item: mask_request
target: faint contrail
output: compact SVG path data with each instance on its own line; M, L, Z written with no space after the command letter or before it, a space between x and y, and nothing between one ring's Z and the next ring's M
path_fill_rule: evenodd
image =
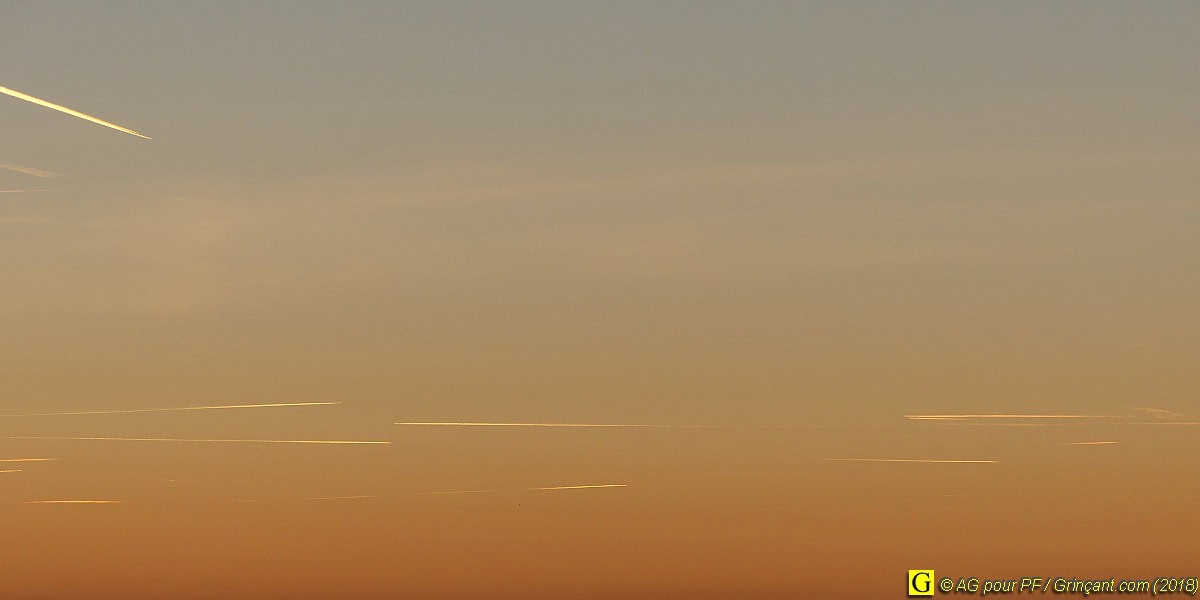
M403 426L449 427L518 427L541 428L630 428L653 429L874 429L880 427L872 425L828 425L797 426L793 425L714 425L646 424L580 423L542 423L520 422L397 422L392 425Z
M599 484L597 485L582 485L560 486L510 489L481 489L417 492L401 494L395 497L477 494L512 492L572 490L614 488L628 488L628 484ZM376 495L350 495L346 496L334 496L306 498L306 500L320 501L325 500L351 500L385 498L390 496Z
M1089 442L1071 442L1059 443L1053 444L1060 446L1076 446L1099 445L1110 445L1117 444L1117 441L1093 441Z
M8 189L6 190L0 190L0 194L34 193L51 192L57 192L61 190L55 189Z
M986 419L1103 419L1124 418L1118 415L1085 415L1063 414L943 414L941 415L903 415L905 419L914 420L963 420Z
M22 472L22 470L20 469L7 469L5 470L0 470L0 473L13 473Z
M17 165L5 163L0 163L0 169L2 169L42 178L59 178L65 176L54 172Z
M150 137L135 131L63 106L5 87L0 86L0 92L19 99L23 100L98 124L142 138L147 139L151 139Z
M0 415L0 418L67 416L88 415L121 414L163 412L186 411L215 410L244 409L284 407L325 406L342 404L339 402L303 402L301 403L284 403L199 406L112 410L41 413L11 414Z
M13 459L0 459L0 463L25 462L38 462L53 461L58 459L50 458L17 458Z
M181 438L140 438L118 437L77 437L55 436L4 436L0 439L19 440L48 440L71 441L123 441L146 442L215 443L253 443L276 444L319 444L342 445L388 445L393 442L371 440L367 441L349 440L281 440L259 439L203 439Z
M109 500L42 500L40 501L31 501L21 502L21 504L123 504L123 501Z
M592 489L615 488L623 488L629 486L626 484L600 484L598 485L580 485L526 488L518 491L544 491L567 490Z
M907 463L950 463L979 464L998 463L998 461L992 460L964 460L942 459L893 459L871 458L816 458L814 459L799 459L803 460L828 461L863 462Z

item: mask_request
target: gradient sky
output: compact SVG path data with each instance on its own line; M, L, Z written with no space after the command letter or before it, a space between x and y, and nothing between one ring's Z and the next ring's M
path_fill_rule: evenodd
M0 2L0 84L151 135L145 140L0 95L0 163L61 174L53 179L0 169L0 190L53 190L0 194L0 436L389 441L386 446L0 439L0 459L54 458L1 464L0 495L0 599L681 598L902 597L907 568L973 577L1196 575L1200 327L1200 118L1200 4L1093 2L120 3ZM412 421L702 425L706 428L485 428L397 426ZM22 417L27 413L338 401L330 406ZM909 420L919 414L1067 414L1113 418ZM993 463L856 462L829 458L989 460ZM114 500L121 504L26 504L51 500ZM530 488L602 484L628 487L568 490Z

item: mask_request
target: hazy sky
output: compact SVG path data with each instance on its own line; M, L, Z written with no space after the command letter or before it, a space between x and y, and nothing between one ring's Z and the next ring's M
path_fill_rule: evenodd
M55 458L46 462L0 463L1 565L0 598L540 598L757 598L901 594L906 568L969 576L1154 576L1193 567L1197 481L1197 360L1200 356L1200 118L1200 4L1093 2L98 3L0 2L0 84L153 136L149 141L0 95L0 165L0 211L0 436L389 441L391 445L315 445L87 440L0 440L0 459ZM699 429L406 427L392 423L447 421L717 426ZM340 405L30 417L21 414L308 402ZM1111 419L908 421L911 414L1070 414ZM827 458L995 460L991 463L864 463ZM110 505L21 504L49 500L114 500ZM604 484L628 487L569 490L531 488Z

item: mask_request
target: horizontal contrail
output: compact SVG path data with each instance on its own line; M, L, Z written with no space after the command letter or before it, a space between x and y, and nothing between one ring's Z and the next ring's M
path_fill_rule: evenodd
M598 485L580 485L526 488L518 491L544 491L567 490L592 489L617 488L629 487L627 484L600 484Z
M653 429L876 429L880 426L868 425L817 425L807 426L785 425L721 425L637 424L587 423L543 423L521 422L397 422L392 425L403 426L448 427L518 427L541 428L630 428Z
M7 469L5 470L0 470L0 473L15 473L22 472L22 470L20 469Z
M403 494L394 497L476 494L513 492L572 490L616 488L628 487L627 484L600 484L596 485L578 485L509 489L482 489L416 492ZM390 496L374 495L350 495L346 496L333 496L308 498L305 500L351 500L385 498Z
M14 189L0 190L0 194L8 194L31 193L53 192L57 192L61 190L55 189L46 189L38 188L36 189Z
M50 171L6 163L0 163L0 169L8 170L41 178L58 178L65 176L51 171Z
M146 413L185 411L220 410L289 407L325 406L342 404L340 402L304 402L300 403L284 403L198 406L113 410L39 413L11 414L2 414L0 418L67 416Z
M145 139L151 139L150 137L132 130L55 103L44 100L6 87L0 86L0 93L1 93L70 115Z
M21 502L21 504L102 504L123 504L123 501L111 500L42 500L38 501L31 501Z
M398 422L393 425L408 426L437 426L460 427L533 427L556 428L713 428L721 426L692 425L661 425L639 424L593 424L571 423L514 423L492 422Z
M50 458L16 458L12 459L0 459L0 463L29 462L38 462L53 461L58 459Z
M986 419L1104 419L1125 418L1118 415L1085 415L1063 414L943 414L941 415L903 415L905 419L914 420L963 420Z
M983 464L998 463L998 461L992 460L968 460L946 459L894 459L872 458L817 458L813 459L799 459L802 460L826 461L863 462L905 463L945 463L968 464Z
M1079 446L1102 445L1110 445L1117 444L1117 441L1092 441L1088 442L1071 442L1059 443L1053 444L1060 446Z
M388 445L393 442L388 441L366 440L284 440L262 439L204 439L182 438L142 438L120 437L77 437L55 436L4 436L0 439L17 440L47 440L70 441L119 441L142 442L214 443L251 443L274 444L317 444L340 445Z

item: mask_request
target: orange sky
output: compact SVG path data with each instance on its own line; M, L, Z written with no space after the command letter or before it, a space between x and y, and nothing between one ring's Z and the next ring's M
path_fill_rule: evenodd
M1125 578L1195 574L1199 326L1198 162L1196 5L1188 3L763 4L301 3L8 4L0 7L0 86L80 112L90 120L9 94L1 97L0 226L0 532L0 599L687 598L902 597L906 570L933 567L940 576ZM398 424L437 422L648 425L653 427L474 427ZM907 419L906 415L994 415L955 419Z

